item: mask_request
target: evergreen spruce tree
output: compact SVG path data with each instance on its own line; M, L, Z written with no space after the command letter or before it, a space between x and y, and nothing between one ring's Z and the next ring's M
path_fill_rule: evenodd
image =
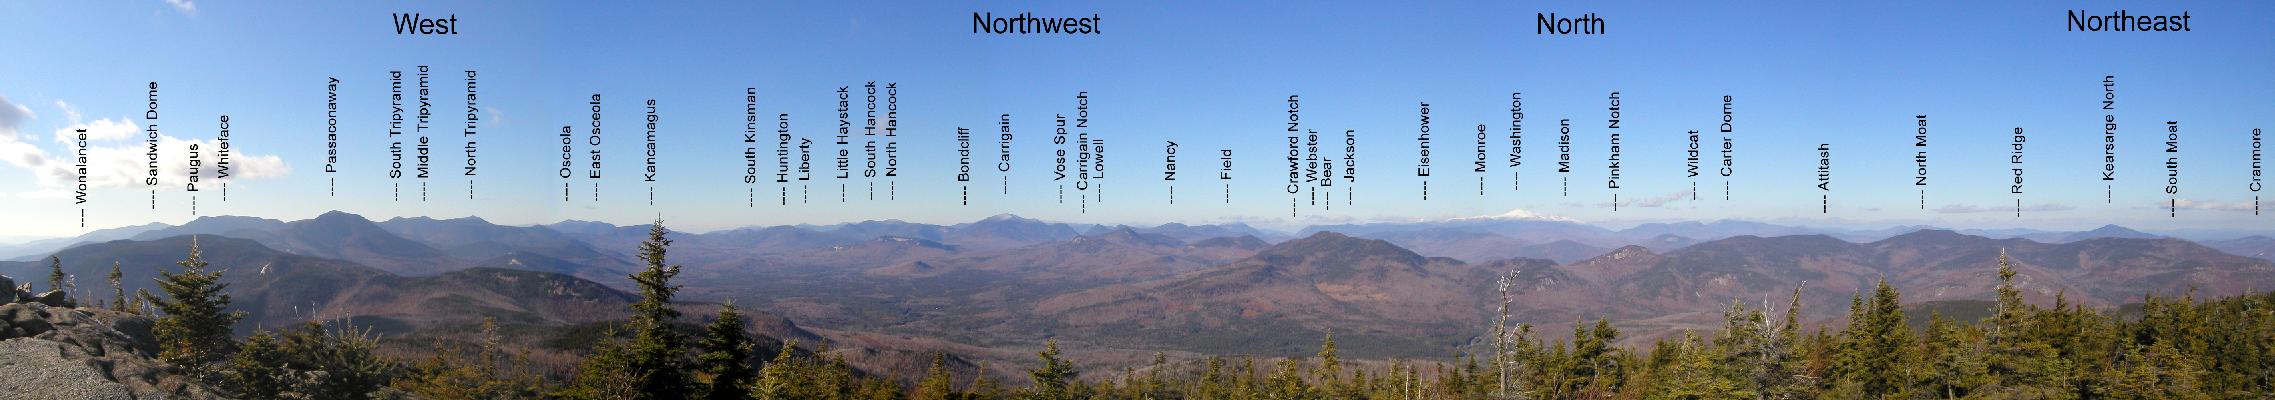
M1352 378L1349 381L1348 388L1348 393L1341 398L1362 399L1375 390L1376 383L1365 369L1354 369Z
M107 276L107 282L114 291L114 297L111 302L110 306L113 311L126 312L129 306L128 306L122 280L123 276L119 262L114 261L114 266Z
M2071 304L2066 312L2071 326L2058 328L2063 340L2070 343L2056 348L2067 372L2061 379L2069 381L2067 398L2092 398L2100 386L2107 384L2097 379L2101 371L2115 364L2123 349L2124 329L2114 315L2087 309L2078 304ZM2275 356L2257 357L2250 351L2227 351L2220 354L2245 357L2245 361L2275 359ZM2275 349L2275 341L2271 341L2269 346L2239 346L2243 349ZM2275 339L2275 335L2263 334L2249 334L2264 339ZM2259 361L2249 361L2242 365L2275 365ZM2260 391L2275 392L2275 385ZM2228 370L2239 370L2238 365L2230 365ZM2255 332L2275 332L2274 328ZM2233 376L2254 376L2249 374L2238 374Z
M1725 325L1721 333L1715 337L1713 344L1717 353L1716 362L1717 367L1705 372L1719 374L1731 379L1746 380L1753 390L1763 386L1754 386L1753 378L1769 374L1774 369L1776 363L1769 359L1768 351L1770 336L1766 335L1764 316L1759 310L1748 310L1741 302L1734 299L1729 310L1725 312Z
M1330 396L1341 396L1344 389L1342 379L1342 362L1339 356L1332 331L1328 331L1323 340L1322 347L1317 356L1321 359L1315 379L1319 384L1320 392Z
M1723 378L1740 382L1743 391L1759 393L1761 398L1798 398L1803 397L1794 376L1800 365L1793 356L1791 346L1797 339L1799 287L1796 287L1781 325L1771 325L1764 310L1749 309L1736 300L1725 314L1725 326L1722 333L1716 336L1713 343L1719 354L1716 371Z
M1169 397L1167 383L1161 375L1168 369L1166 355L1162 352L1156 351L1150 366L1147 370L1146 383L1143 394L1148 399Z
M1850 324L1861 342L1857 349L1864 353L1855 358L1862 363L1853 370L1858 374L1849 378L1861 385L1862 395L1871 398L1903 398L1911 383L1907 356L1912 345L1911 333L1901 309L1899 292L1883 279L1878 282L1862 322Z
M976 369L980 372L975 377L965 397L971 400L992 400L1002 397L1003 391L999 384L987 372L987 367L983 364Z
M1921 346L1921 353L1927 355L1929 360L1923 379L1924 395L1944 399L1970 398L1979 395L1980 388L1990 383L1990 375L1981 358L1982 350L1973 330L1961 324L1943 317L1940 313L1932 313L1926 337Z
M2032 337L2031 316L2037 313L2037 309L2025 302L2013 279L2017 274L2003 248L1998 259L1998 275L2001 283L1996 289L1997 303L1988 328L1985 365L1995 384L1990 390L2000 396L2043 398L2065 398L2072 394L2064 378L2072 373L2070 365L2062 360L2057 352L2048 342Z
M1824 323L1819 323L1813 331L1797 343L1796 359L1800 360L1798 369L1794 370L1798 388L1819 395L1810 397L1822 397L1822 390L1826 389L1831 380L1841 375L1841 351L1845 335L1829 327Z
M1113 381L1101 382L1103 386L1099 388L1101 393L1110 393L1115 398L1135 399L1143 395L1138 391L1141 386L1135 367L1123 366L1122 370L1121 385L1116 386Z
M794 352L796 340L784 342L777 355L761 368L758 379L753 383L749 397L761 400L773 400L794 399L801 392L799 375L802 371L797 367Z
M847 398L856 395L861 388L849 365L841 354L830 352L828 343L824 342L818 349L818 354L829 354L828 362L820 365L822 381L819 389L822 394L836 398Z
M1274 399L1307 399L1313 397L1312 389L1303 379L1303 366L1300 360L1293 358L1285 358L1277 362L1267 384L1268 396Z
M618 334L612 326L602 335L603 339L594 345L593 350L577 365L574 377L559 391L548 397L591 400L633 398L639 391L631 374L630 365L631 355L625 341L616 338Z
M541 393L543 378L529 368L527 357L511 354L503 348L498 326L494 317L486 317L480 325L477 347L469 349L438 340L434 344L433 355L412 366L409 375L392 383L396 389L422 398L435 399L478 399L537 398Z
M2098 343L2112 343L2114 336L2106 332L2086 332L2085 324L2095 320L2090 314L2099 314L2081 309L2073 309L2066 290L2057 291L2052 307L2038 309L2029 316L2023 341L2033 348L2039 348L2039 364L2048 366L2051 370L2041 372L2042 387L2048 392L2062 392L2053 397L2090 397L2095 387L2102 383L2092 377L2096 371L2081 371L2081 369L2098 369L2113 362L2112 358L2115 348L2087 344L2090 337L2100 336Z
M1544 350L1539 368L1540 384L1533 387L1546 398L1561 398L1568 397L1574 390L1570 382L1578 381L1572 375L1577 369L1567 342L1558 341L1552 349ZM1575 329L1575 334L1580 334L1581 330Z
M232 299L226 292L228 284L220 282L222 271L206 271L206 265L194 235L187 259L176 263L183 269L178 273L161 271L157 283L167 296L161 299L144 293L142 298L163 314L156 319L152 329L161 346L160 360L196 371L222 359L235 349L231 337L231 326L246 315L241 311L225 311Z
M2001 284L1996 288L1997 302L1991 322L1991 338L1994 344L2011 344L2020 340L2025 329L2024 324L2031 310L2012 281L2016 275L2003 248L1998 260L1998 274Z
M1212 355L1206 359L1206 366L1195 389L1193 391L1197 400L1213 400L1226 398L1228 394L1227 388L1229 379L1226 375L1224 358Z
M216 371L215 389L232 397L256 399L366 399L397 376L397 364L373 354L378 344L367 331L345 326L329 328L318 322L305 322L297 327L253 334Z
M1640 366L1646 374L1656 372L1652 370L1678 363L1681 355L1679 351L1684 349L1681 343L1673 342L1676 338L1660 338L1647 348L1648 352ZM1696 333L1686 330L1683 332L1695 334Z
M669 281L680 272L680 267L666 263L666 248L672 241L664 237L668 232L659 218L650 228L648 238L640 246L640 257L647 267L630 277L638 287L642 298L631 306L634 312L630 324L634 335L626 350L629 358L625 366L636 391L634 398L649 399L678 399L690 397L691 387L686 371L682 369L685 356L684 339L669 326L680 314L672 305L672 298L679 288Z
M1473 397L1468 394L1469 387L1474 384L1473 380L1478 377L1468 373L1461 360L1467 357L1456 356L1455 363L1450 364L1443 362L1434 363L1435 382L1423 389L1426 396L1440 397L1445 396L1460 398Z
M863 400L899 400L903 389L894 381L879 379L865 379L858 382L856 392L845 398Z
M1232 397L1241 399L1256 398L1262 396L1260 371L1256 366L1254 358L1244 356L1234 376L1233 384L1231 389Z
M50 256L50 262L51 270L49 278L51 291L60 291L65 290L64 286L68 276L63 270L59 258L55 256Z
M265 399L276 399L293 390L292 375L285 365L289 356L277 334L264 331L248 336L237 352L233 353L220 371L223 377L219 389L233 397Z
M1603 392L1616 390L1624 377L1620 360L1611 344L1617 341L1619 333L1606 319L1598 319L1594 325L1575 324L1574 351L1567 366L1570 370L1566 386L1570 389L1565 393L1592 392Z
M1386 371L1378 378L1376 383L1370 387L1369 393L1366 397L1370 399L1400 399L1405 397L1400 393L1400 380L1404 377L1402 367L1399 361L1394 359L1390 361Z
M1510 340L1511 348L1507 360L1500 365L1501 373L1510 376L1509 382L1497 389L1496 395L1503 398L1514 397L1520 398L1527 397L1543 380L1538 373L1548 369L1542 367L1548 363L1541 343L1533 335L1531 325L1521 323L1516 325Z
M946 362L945 353L935 353L933 360L910 400L949 400L954 398L953 379Z
M1863 347L1867 340L1864 329L1858 329L1866 323L1865 313L1867 309L1861 292L1853 292L1846 319L1847 327L1839 331L1831 344L1831 364L1829 382L1852 383L1856 381L1849 378L1863 374L1865 361L1861 359L1867 352ZM1820 328L1820 333L1826 332Z
M1060 358L1060 350L1055 339L1046 340L1044 349L1037 354L1043 365L1029 371L1033 382L1032 391L1038 399L1053 400L1067 400L1077 398L1073 385L1079 375L1070 362Z
M671 241L664 237L667 232L659 218L650 228L648 239L640 245L640 256L646 268L629 276L639 289L641 300L631 305L633 313L628 325L634 335L629 341L617 340L612 331L579 365L574 380L555 397L585 398L684 399L696 393L687 370L683 369L686 359L685 339L670 327L680 313L670 305L678 288L669 281L679 273L680 267L666 263L666 249Z
M722 400L747 398L749 382L756 377L751 365L754 344L745 331L745 323L731 301L723 305L716 320L706 327L706 336L698 342L699 355L697 360L712 379L701 396L707 399Z
M1479 363L1476 352L1470 352L1462 356L1462 363L1457 371L1460 378L1451 391L1459 397L1476 397L1491 393L1493 384Z
M2204 371L2167 341L2144 346L2135 346L2125 352L2120 366L2109 369L2103 378L2109 385L2105 397L2112 399L2166 399L2191 400L2212 398L2199 387Z
M1728 399L1733 400L1754 398L1754 392L1744 390L1736 378L1717 372L1717 365L1724 356L1716 348L1723 345L1711 345L1692 332L1686 331L1683 337L1673 344L1662 342L1661 348L1672 347L1669 362L1651 374L1649 385L1639 385L1652 388L1644 398L1651 399Z

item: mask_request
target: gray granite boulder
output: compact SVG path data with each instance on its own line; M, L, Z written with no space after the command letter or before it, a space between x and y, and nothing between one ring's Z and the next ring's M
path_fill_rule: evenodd
M69 308L76 307L75 300L70 297L68 293L60 290L52 290L32 297L31 301L46 305L50 307L58 307Z

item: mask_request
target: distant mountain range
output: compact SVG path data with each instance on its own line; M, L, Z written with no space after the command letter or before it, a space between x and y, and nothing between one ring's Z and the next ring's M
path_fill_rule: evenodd
M0 244L0 258L12 259L20 261L44 257L56 251L73 245L131 238L138 234L153 230L168 228L170 225L158 223L96 230L74 237L39 239L21 243L9 244Z
M645 236L645 226L621 226L600 222L573 220L538 226L498 225L473 217L440 220L420 217L373 222L335 211L308 220L292 222L241 216L202 217L179 226L155 224L99 230L76 237L47 239L0 246L0 259L28 260L73 245L129 238L148 239L185 234L221 234L254 239L286 252L349 259L398 272L430 273L488 260L509 251L544 255L591 265L614 274L631 264L629 249ZM1537 258L1570 263L1627 245L1640 245L1655 251L1670 251L1695 243L1739 236L1823 235L1851 242L1869 242L1917 231L1944 229L1932 226L1900 226L1878 229L1829 229L1733 220L1647 223L1618 231L1564 219L1533 217L1495 217L1423 221L1309 226L1292 233L1260 229L1240 223L1201 225L1174 223L1129 229L1194 242L1220 237L1253 236L1270 244L1323 231L1387 240L1429 256L1450 257L1474 262L1505 258ZM686 235L692 247L726 246L731 252L774 254L856 243L881 237L901 237L927 240L969 249L1006 249L1097 234L1126 226L1055 223L1003 214L968 223L945 225L879 220L823 225L758 226ZM2018 238L2047 243L2066 243L2101 237L2134 238L2166 237L2114 225L2083 231L2048 231L2025 229L1961 229L1958 233L1999 239ZM292 243L299 229L330 229L341 233L370 232L374 226L397 237L363 234L340 243ZM2232 233L2188 232L2206 243L2247 240ZM363 250L386 250L385 254L356 254Z
M1990 298L1999 251L2009 253L2029 300L2049 304L2054 296L2096 307L2125 305L2150 292L2219 295L2275 289L2275 239L2261 236L2198 243L2109 226L2084 232L1954 231L1914 227L1838 232L1738 221L1654 224L1611 230L1563 220L1505 218L1311 227L1296 238L1240 224L1132 226L1075 225L1002 215L952 226L877 220L824 226L768 226L693 234L673 232L670 261L686 266L684 298L700 302L733 300L770 316L775 335L891 343L878 363L904 364L930 350L955 351L975 362L1032 356L1013 350L1051 337L1112 349L1305 354L1328 330L1344 337L1355 356L1433 355L1471 340L1489 319L1496 276L1517 273L1517 317L1550 333L1580 319L1609 318L1642 327L1697 328L1716 323L1731 301L1777 304L1800 287L1807 317L1824 320L1840 317L1848 297L1882 277L1906 291L1906 301L1960 304ZM532 326L571 327L622 317L626 279L649 227L574 221L538 226L505 226L474 218L398 218L378 222L336 211L301 221L209 216L178 226L154 225L101 231L41 245L72 244L56 253L90 299L114 260L132 277L149 277L180 259L194 234L217 266L231 268L232 289L260 327L314 318L350 318L408 336L461 328L485 316ZM0 262L0 272L17 278L44 276L45 261ZM129 291L150 284L140 278L128 281Z
M1555 319L1606 317L1695 329L1714 322L1733 300L1758 306L1766 300L1774 305L1798 287L1802 291L1805 315L1820 319L1835 317L1845 311L1846 297L1867 289L1875 280L1884 278L1905 291L1906 302L1990 299L1997 283L1996 264L2002 250L2008 255L2028 300L2050 304L2057 295L2072 303L2105 307L2133 302L2146 293L2179 293L2194 289L2206 295L2230 295L2275 287L2275 265L2266 260L2239 256L2178 239L2105 237L2055 244L2019 239L1995 239L1941 230L1922 230L1869 243L1852 243L1820 235L1769 237L1742 236L1698 244L1660 254L1636 246L1575 264L1554 266L1550 276L1572 276L1579 280L1544 285L1526 295L1528 310Z
M1527 258L1546 259L1561 262L1571 262L1602 254L1609 249L1564 239L1543 243L1537 243L1488 232L1445 228L1429 228L1420 230L1380 232L1362 235L1367 238L1380 239L1423 254L1454 258L1466 261L1477 262L1513 258ZM1687 243L1687 238L1676 239Z
M2264 236L2255 235L2236 239L2203 242L2204 245L2232 254L2263 259L2275 260L2275 238Z
M2057 295L2072 303L2106 308L2137 301L2143 294L2195 291L2206 297L2275 289L2275 262L2233 255L2178 239L2104 237L2059 244L1989 238L1931 229L1862 244L1821 235L1741 236L1702 243L1663 253L1632 245L1572 264L1521 258L1480 263L1425 257L1387 242L1324 232L1268 248L1238 262L1153 281L1075 291L1037 303L1036 315L1093 335L1211 350L1275 349L1299 355L1309 339L1329 330L1365 339L1358 353L1407 354L1415 349L1444 348L1472 336L1490 314L1494 274L1518 271L1518 319L1556 331L1582 319L1606 318L1644 326L1643 333L1713 328L1733 300L1758 307L1765 299L1778 306L1796 287L1802 290L1804 314L1814 321L1836 318L1845 312L1846 298L1882 278L1907 291L1907 302L1992 299L1999 253L2006 250L2029 300L2049 305Z
M404 276L346 261L284 253L252 240L216 235L183 235L142 241L124 240L78 246L55 255L74 278L81 298L110 300L109 288L102 280L116 263L125 277L121 285L130 294L138 290L159 291L153 280L160 271L177 271L194 239L211 268L223 270L236 309L250 312L239 330L282 326L299 321L353 318L364 324L406 333L434 324L477 322L484 315L520 324L565 324L589 322L624 315L632 296L591 281L553 273L493 268L466 268L428 276ZM50 264L44 261L0 262L0 274L15 276L44 276Z
M485 318L494 318L503 329L522 339L517 346L548 351L582 351L596 335L623 321L636 296L594 281L528 267L566 263L554 258L526 254L504 256L496 266L477 266L418 276L406 276L348 261L287 253L251 240L211 234L196 234L141 240L120 240L76 246L56 254L83 304L113 301L113 293L103 278L116 265L123 277L121 287L131 296L142 289L161 294L154 281L160 271L176 271L194 242L211 269L222 271L232 309L248 313L235 327L239 334L288 326L304 321L344 321L383 339L390 352L424 351L439 341L469 341ZM764 310L744 310L744 316L763 343L773 346L783 338L815 343L821 336ZM15 277L45 277L51 265L44 260L0 262L0 275ZM861 348L865 363L903 364L929 359L930 355ZM366 243L343 239L371 233L354 230L306 229L294 233L312 235L299 243ZM687 302L680 306L693 316L682 322L695 325L717 305Z
M1549 261L1531 260L1475 265L1451 259L1425 257L1385 241L1324 232L1262 249L1248 257L1220 266L1133 284L1105 286L1053 296L1032 306L1033 317L1057 322L1056 327L1107 341L1159 345L1216 353L1301 354L1328 331L1334 331L1353 354L1367 357L1426 353L1454 347L1479 330L1477 323L1493 297L1487 290L1499 269L1550 265Z

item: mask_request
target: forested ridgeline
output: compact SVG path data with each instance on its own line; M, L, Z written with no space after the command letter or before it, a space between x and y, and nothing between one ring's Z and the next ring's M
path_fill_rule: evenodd
M1331 333L1311 358L1215 356L1174 360L1158 353L1151 364L1106 371L1080 371L1056 341L1045 342L1031 365L1011 366L1025 376L1002 376L981 368L955 368L942 353L920 377L855 369L823 343L804 351L792 343L762 350L731 303L709 318L685 316L673 306L679 267L666 262L667 232L658 221L638 250L645 268L629 277L638 289L631 317L600 341L568 376L549 376L528 363L528 356L499 345L495 324L487 322L473 343L437 343L430 357L397 360L375 354L377 338L342 321L306 324L234 338L231 329L244 314L228 311L231 300L220 270L208 269L194 243L178 269L157 276L162 293L125 294L116 272L109 277L114 296L77 308L58 263L47 294L11 289L11 314L7 338L59 339L27 326L32 311L51 321L56 308L111 322L147 320L158 371L171 395L183 397L275 398L872 399L2122 399L2262 399L2275 397L2275 293L2202 300L2190 293L2146 296L2138 312L2088 309L2061 296L2045 307L2026 303L2003 256L1999 264L1997 300L1982 320L1962 321L1931 313L1922 329L1906 315L1899 291L1885 283L1851 298L1846 319L1811 326L1802 322L1799 292L1782 306L1732 304L1721 330L1678 333L1642 349L1613 346L1623 335L1610 320L1576 324L1569 337L1545 334L1508 316L1508 285L1504 285L1502 316L1475 343L1436 360L1343 360ZM700 333L673 328L684 320L705 322Z

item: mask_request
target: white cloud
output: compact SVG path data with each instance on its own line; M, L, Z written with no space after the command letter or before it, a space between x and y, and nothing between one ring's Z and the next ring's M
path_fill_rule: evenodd
M2156 208L2176 207L2180 209L2230 211L2250 211L2255 208L2251 202L2230 202L2202 201L2186 199L2180 199L2176 202L2170 201L2163 201L2155 202Z
M16 103L4 96L0 96L0 140L11 141L17 140L24 122L37 118L27 107Z
M1460 218L1454 218L1454 220L1477 220L1481 219L1504 220L1531 220L1550 221L1577 222L1577 220L1561 216L1535 212L1523 209L1512 209L1501 214Z
M54 104L65 113L68 119L75 123L81 120L82 116L75 107L64 101L60 100L56 100Z
M53 138L56 143L71 147L75 146L79 129L86 129L89 141L113 141L125 139L136 136L142 128L124 118L117 119L103 119L90 122L75 122L73 126L54 131Z
M0 140L0 160L7 164L26 169L37 168L45 163L46 157L42 150L30 144L11 140Z
M88 152L88 185L94 188L147 188L146 181L150 176L149 148L147 141L124 141L109 145L90 145ZM188 182L189 165L184 160L192 144L198 145L200 156L206 161L200 172L202 184L218 178L218 145L214 140L200 139L186 140L161 133L158 143L158 188L162 190L181 190ZM290 172L290 167L277 156L252 154L232 144L230 160L230 180L280 177ZM74 182L78 174L72 163L56 160L48 163L45 170L37 171L41 188L63 188Z
M1688 199L1693 196L1693 191L1686 189L1676 191L1655 196L1643 198L1631 198L1621 202L1619 205L1625 208L1641 207L1646 208L1661 207L1675 201ZM1610 206L1609 201L1599 206Z
M194 15L196 14L197 8L196 4L191 0L164 0L166 4L185 14Z
M16 103L4 96L0 96L0 163L29 169L41 165L46 159L43 151L37 147L20 141L22 128L26 122L37 117L27 107Z
M149 143L138 126L126 118L79 122L53 133L54 142L63 150L52 156L38 145L22 140L21 131L26 122L37 117L25 108L0 96L0 164L32 172L36 190L17 194L21 197L56 197L65 195L76 186L80 177L77 130L87 129L86 182L89 188L152 188L146 180L150 178ZM161 134L158 139L157 189L167 191L185 190L188 179L189 164L183 161L194 143L205 162L200 171L201 183L215 183L221 180L218 142L207 139L187 139ZM277 155L252 153L232 142L229 160L229 180L272 178L288 175L292 168ZM66 114L76 119L80 112L64 102L57 101Z
M1935 212L1949 214L1976 213L1992 211L1983 207L1966 204L1949 204L1934 209Z
M2075 209L2075 207L2067 204L2043 203L2042 204L2025 207L2025 211L2039 212L2062 211L2066 211Z
M2012 207L1987 207L1968 204L1950 204L1933 209L1936 213L1953 214L1980 213L1991 212L2005 212L2010 213L2017 210ZM2045 212L2074 210L2075 206L2053 203L2043 203L2041 204L2022 207L2020 211L2031 212Z

